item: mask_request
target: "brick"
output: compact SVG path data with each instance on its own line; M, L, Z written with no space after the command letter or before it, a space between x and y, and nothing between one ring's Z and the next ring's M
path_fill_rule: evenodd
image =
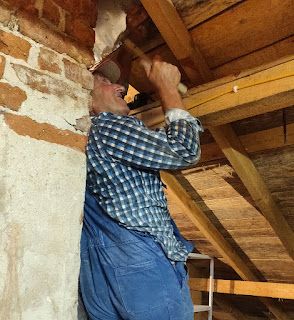
M93 89L93 77L91 73L87 70L82 68L78 65L69 61L70 60L64 59L63 59L65 74L66 78L75 82L77 82L81 84L84 88L89 89Z
M44 48L40 48L40 53L38 58L38 62L39 68L42 70L46 70L54 73L61 74L59 64L60 63L59 59L59 55L53 51Z
M29 42L10 33L0 30L0 51L6 54L18 59L22 59L25 61L27 61L29 54L29 53L31 46Z
M4 72L6 61L5 57L4 56L0 56L0 80L2 77Z
M68 15L66 17L65 29L65 33L68 34L76 39L80 42L87 47L89 47L93 48L93 47L95 40L95 33L93 29L89 25L87 20L79 18L73 18Z
M39 123L27 117L8 113L4 113L5 121L8 126L19 135L28 136L32 138L70 147L80 152L85 152L85 149L87 141L87 136L78 134L68 130L61 130L52 125L45 123Z
M96 27L98 13L96 1L94 0L83 0L82 11L81 15L82 15L83 18L87 19L87 20L89 24L92 28Z
M82 10L82 8L83 0L74 0L76 1L70 0L54 0L54 2L70 14L71 16L76 17L80 15Z
M62 35L51 29L43 22L37 19L30 17L26 12L20 12L17 17L18 17L18 21L19 31L33 40L42 44L60 53L67 53L71 57L80 63L84 63L88 66L93 65L94 59L92 48L87 48L79 43L67 37Z
M28 67L12 63L11 65L13 69L14 69L19 80L21 81L32 89L47 94L51 94L60 97L68 96L74 98L72 99L77 99L74 91L69 84L63 81L54 78L48 75L36 70L32 69Z
M39 12L35 5L37 1L38 0L19 0L17 1L18 5L17 9L20 10L24 10L34 16L38 17Z
M14 87L7 83L0 83L0 105L12 109L10 110L18 111L21 106L21 105L27 98L27 96L25 92L19 88L18 87Z
M59 10L55 3L51 0L44 0L42 18L44 18L49 21L56 26L60 25L59 24L60 19L60 15Z
M1 3L3 3L8 6L10 10L14 10L18 11L23 10L30 13L32 15L38 16L38 11L35 6L35 4L37 0L0 0Z

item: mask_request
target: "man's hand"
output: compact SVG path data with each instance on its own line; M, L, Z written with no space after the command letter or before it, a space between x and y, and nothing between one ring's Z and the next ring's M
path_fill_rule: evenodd
M148 61L142 60L141 63L145 70L148 79L152 84L158 92L161 98L162 102L163 111L166 112L170 108L178 108L186 110L184 106L180 95L178 91L178 86L180 82L181 75L177 67L161 60L160 56L155 56L153 59L151 65Z

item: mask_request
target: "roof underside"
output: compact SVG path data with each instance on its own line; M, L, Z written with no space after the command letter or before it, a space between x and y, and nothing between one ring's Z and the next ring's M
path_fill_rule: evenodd
M224 0L220 1L206 0L173 0L178 20L169 0L143 0L142 3L160 31L152 34L141 49L150 57L159 54L166 60L178 66L182 74L182 80L190 89L184 99L192 115L199 117L204 122L206 130L201 136L202 159L196 166L182 171L172 172L174 180L164 174L163 179L168 185L166 192L171 214L183 235L195 244L196 251L216 258L216 278L223 279L261 281L294 284L294 241L292 245L294 225L294 83L293 75L294 35L294 4L292 0L246 0ZM215 304L214 319L294 319L294 300L279 301L251 296L215 294ZM153 90L146 80L137 59L134 59L130 83L139 91L153 94ZM137 110L137 116L147 121L147 125L154 127L162 123L162 115L157 103ZM222 94L226 86L239 85L245 87L234 95L228 93L209 102L210 97ZM208 277L208 267L197 261L196 266L202 277ZM179 190L172 181L176 181L183 189ZM187 205L187 199L192 199L194 204ZM192 59L196 51L198 62Z

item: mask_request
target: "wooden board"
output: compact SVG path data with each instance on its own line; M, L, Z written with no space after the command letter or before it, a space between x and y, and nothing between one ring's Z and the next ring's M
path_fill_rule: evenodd
M229 280L215 279L213 282L213 291L216 293L221 293L241 295L246 295L264 297L278 298L285 299L290 299L294 300L294 284L275 283L261 282L244 281L234 280ZM209 279L201 278L195 278L193 277L189 279L189 285L192 290L204 291L209 292Z
M284 138L284 127L279 127L249 134L239 137L242 144L249 154L255 152L269 149L273 149L294 144L294 124L292 124L287 126L287 139L285 143ZM217 143L209 143L202 145L201 150L202 150L200 162L205 162L213 160L226 158L222 152Z
M294 34L294 4L292 0L277 1L259 0L248 0L193 29L190 33L196 44L203 54L210 67L214 68L230 61L244 55L270 45Z
M243 74L236 77L230 77L227 79L218 80L207 85L200 86L188 92L183 101L185 105L193 116L199 118L205 127L212 126L216 126L280 109L292 106L294 97L294 61L292 57L276 62L276 66L264 66L265 69L261 71L252 70L244 75ZM145 108L132 113L145 122L147 126L151 127L164 126L164 120L161 107L150 109L152 106L143 107ZM234 86L238 86L239 90L236 94L232 91Z
M242 56L212 69L213 74L215 78L221 78L233 74L237 74L244 70L262 65L279 59L286 56L293 55L294 53L294 35L282 40L248 54Z
M216 15L234 5L240 2L242 0L222 0L218 1L210 0L203 1L195 0L173 0L174 5L176 8L178 13L181 17L186 27L189 29Z
M284 1L280 0L274 1L262 0L258 1L252 0L248 0L234 6L221 14L203 23L195 28L190 32L195 43L199 48L211 69L213 68L214 75L218 78L278 59L286 55L293 54L293 41L294 27L292 22L294 19L294 6L293 1L289 0ZM141 80L142 74L138 61L134 61L132 69L131 84L135 86L139 91L149 92L153 91L149 85L141 86L143 84ZM165 46L161 45L147 54L153 55L160 54L167 57L172 55L171 51ZM182 73L184 83L189 87L192 85L186 79L185 74ZM176 65L180 65L174 60L167 60ZM233 62L231 66L229 62ZM218 70L214 68L221 68Z

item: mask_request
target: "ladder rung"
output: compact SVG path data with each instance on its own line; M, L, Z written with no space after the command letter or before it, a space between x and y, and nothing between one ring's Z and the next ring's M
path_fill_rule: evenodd
M195 305L193 306L194 312L202 312L212 310L210 309L212 308L207 305Z
M188 255L188 259L212 259L210 256L202 254L195 253L191 253Z

